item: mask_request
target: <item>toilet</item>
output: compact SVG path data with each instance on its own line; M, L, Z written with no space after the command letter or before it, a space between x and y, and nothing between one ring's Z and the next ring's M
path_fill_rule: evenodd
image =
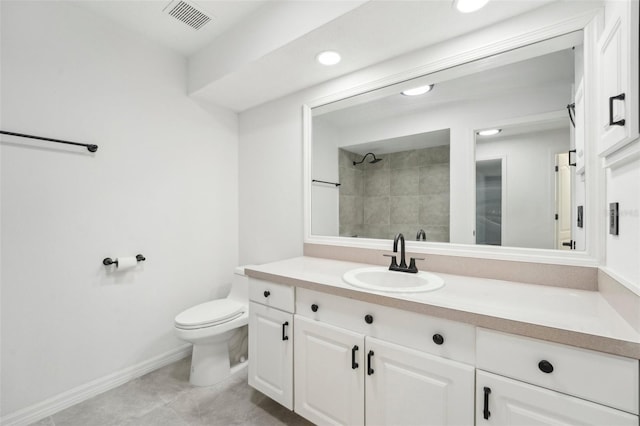
M182 312L175 317L174 328L177 337L193 344L190 383L196 386L209 386L220 382L231 374L231 369L228 344L230 339L239 328L248 324L248 278L244 274L244 267L237 267L235 271L229 295L225 298L214 300L197 305Z

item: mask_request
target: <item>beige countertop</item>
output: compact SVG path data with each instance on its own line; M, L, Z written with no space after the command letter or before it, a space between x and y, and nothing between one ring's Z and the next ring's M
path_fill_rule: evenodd
M445 282L444 287L436 291L421 293L388 293L358 289L342 280L343 273L356 268L369 267L374 265L310 257L298 257L266 264L246 266L245 271L248 276L273 282L327 293L471 324L482 327L608 353L640 359L640 335L607 302L598 292L545 286L498 280L437 273Z

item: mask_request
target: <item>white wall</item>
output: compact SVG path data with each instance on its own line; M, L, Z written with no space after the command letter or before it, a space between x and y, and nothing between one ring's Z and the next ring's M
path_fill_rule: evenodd
M204 110L185 95L186 64L183 58L80 8L61 2L2 1L2 102L1 129L98 144L100 150L91 156L85 149L1 136L2 180L2 416L6 416L68 390L183 347L172 333L173 317L183 309L223 293L237 262L238 199L237 194L237 115L224 110ZM135 271L112 273L102 265L102 258L133 255L143 253L148 260Z
M607 169L606 179L607 203L603 208L608 213L609 203L619 202L619 235L613 236L608 233L609 222L607 221L605 232L607 232L606 241L606 266L621 279L627 283L640 296L640 165L640 161L637 160L612 169Z
M323 141L322 143L313 144L312 151L313 162L312 167L312 179L339 183L339 175L338 147L340 135L331 125L320 126L314 125L312 129L312 140ZM311 226L313 234L339 236L339 187L323 183L313 183L311 188L312 194L312 221Z

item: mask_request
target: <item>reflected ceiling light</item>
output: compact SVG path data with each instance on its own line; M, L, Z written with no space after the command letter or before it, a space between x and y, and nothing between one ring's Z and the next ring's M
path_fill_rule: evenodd
M430 91L431 91L434 86L433 84L430 85L422 86L406 90L401 92L403 94L401 95L410 96L416 96L424 94Z
M491 136L496 135L502 131L502 129L485 129L487 130L478 131L477 134L481 136Z
M487 4L489 0L454 0L454 4L458 11L464 13L468 13L476 11L483 7Z
M340 62L341 58L341 57L337 52L333 51L324 51L317 55L316 59L320 64L328 66L334 65Z

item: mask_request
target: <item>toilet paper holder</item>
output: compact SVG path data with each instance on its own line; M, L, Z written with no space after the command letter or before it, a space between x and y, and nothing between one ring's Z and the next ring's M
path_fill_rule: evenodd
M118 266L118 260L117 258L114 260L108 257L102 260L103 265L108 266L114 264L117 266ZM137 256L136 254L136 259L138 262L145 261L146 259L142 254L138 254Z

